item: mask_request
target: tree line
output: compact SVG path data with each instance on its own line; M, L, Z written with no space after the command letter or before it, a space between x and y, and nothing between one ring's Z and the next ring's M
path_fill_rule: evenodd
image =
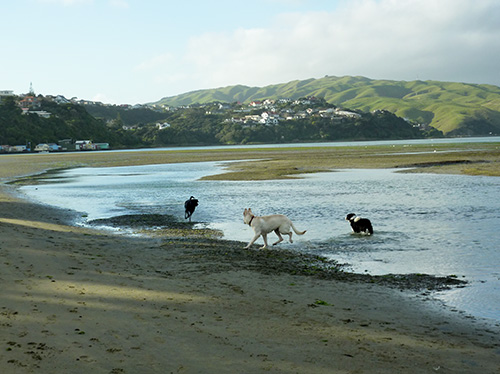
M360 113L354 118L332 118L316 116L280 121L272 125L255 122L232 121L233 116L240 112L241 106L234 104L221 111L216 104L160 111L147 108L128 109L117 106L90 105L86 106L71 103L61 104L41 98L40 109L50 113L50 118L44 118L34 114L23 114L14 97L6 97L0 104L0 145L5 144L14 145L21 144L56 143L62 139L89 139L95 142L108 143L114 148L129 148L186 145L211 145L267 143L313 142L356 140L405 139L442 136L440 132L432 129L423 131L413 124L387 111L379 111L371 113ZM157 123L169 123L165 128L159 129ZM256 109L255 114L263 111Z

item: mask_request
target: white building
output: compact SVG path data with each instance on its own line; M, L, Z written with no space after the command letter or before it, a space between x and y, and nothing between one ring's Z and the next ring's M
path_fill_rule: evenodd
M80 140L75 142L75 150L94 150L95 148L95 147L91 140Z
M41 143L37 145L34 150L37 152L45 152L60 151L61 149L62 148L58 145L54 143Z
M45 118L49 118L51 117L51 113L46 111L40 110L42 111L32 111L27 108L22 108L22 114L26 115L27 114L36 114L40 117Z
M156 126L159 130L162 130L170 127L171 125L169 123L165 122L163 123L157 123Z
M53 100L58 104L66 104L71 103L71 101L67 99L62 95L57 95L55 99Z
M361 116L360 114L353 112L342 110L336 109L335 112L336 115L344 117L355 118L360 118Z

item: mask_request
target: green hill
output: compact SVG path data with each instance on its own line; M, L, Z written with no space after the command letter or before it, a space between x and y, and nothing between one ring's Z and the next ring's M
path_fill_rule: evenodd
M39 143L56 143L63 139L82 140L90 139L98 143L111 143L116 148L123 144L128 145L124 142L127 134L111 128L102 121L95 118L87 112L83 106L75 104L65 104L59 105L52 101L40 99L39 110L51 113L49 118L41 117L34 113L22 115L22 111L14 97L6 97L0 104L0 145L27 145L31 143L33 149Z
M263 87L251 87L240 85L195 91L171 97L166 97L155 103L172 106L181 106L214 102L249 102L258 100L286 98L295 99L311 96L319 97L339 107L365 111L388 110L399 116L432 126L449 136L460 135L479 135L500 134L500 87L491 85L433 81L403 81L375 80L363 77L346 76L342 77L327 76L319 79L300 80Z

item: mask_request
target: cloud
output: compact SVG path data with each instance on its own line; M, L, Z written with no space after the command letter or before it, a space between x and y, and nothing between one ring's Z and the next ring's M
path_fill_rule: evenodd
M178 67L199 86L212 87L236 84L263 85L326 75L363 75L373 78L381 78L409 80L418 79L431 79L500 84L496 63L500 58L500 23L496 22L500 15L500 4L494 0L407 0L362 0L342 2L335 11L281 14L268 28L252 29L238 29L229 34L219 33L207 33L192 37Z
M127 9L130 7L129 3L125 0L110 0L109 3L112 7L117 8L123 9Z
M166 53L161 55L155 56L152 58L144 61L137 65L134 70L139 71L149 71L161 68L163 68L169 64L173 61L173 57L171 53Z
M67 6L71 6L83 4L93 4L95 0L36 0L40 3L53 4ZM108 4L112 7L116 8L127 9L130 7L128 1L126 0L108 0Z
M89 4L93 3L93 0L37 0L38 2L43 3L56 4L66 6L70 6L82 4Z

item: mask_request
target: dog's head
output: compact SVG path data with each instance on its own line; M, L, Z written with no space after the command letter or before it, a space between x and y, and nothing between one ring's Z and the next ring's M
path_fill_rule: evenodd
M251 210L251 208L247 209L244 209L243 216L243 220L245 224L249 224L249 223L254 215Z
M356 214L352 213L350 213L346 216L345 220L347 221L351 221L355 219L356 218Z

